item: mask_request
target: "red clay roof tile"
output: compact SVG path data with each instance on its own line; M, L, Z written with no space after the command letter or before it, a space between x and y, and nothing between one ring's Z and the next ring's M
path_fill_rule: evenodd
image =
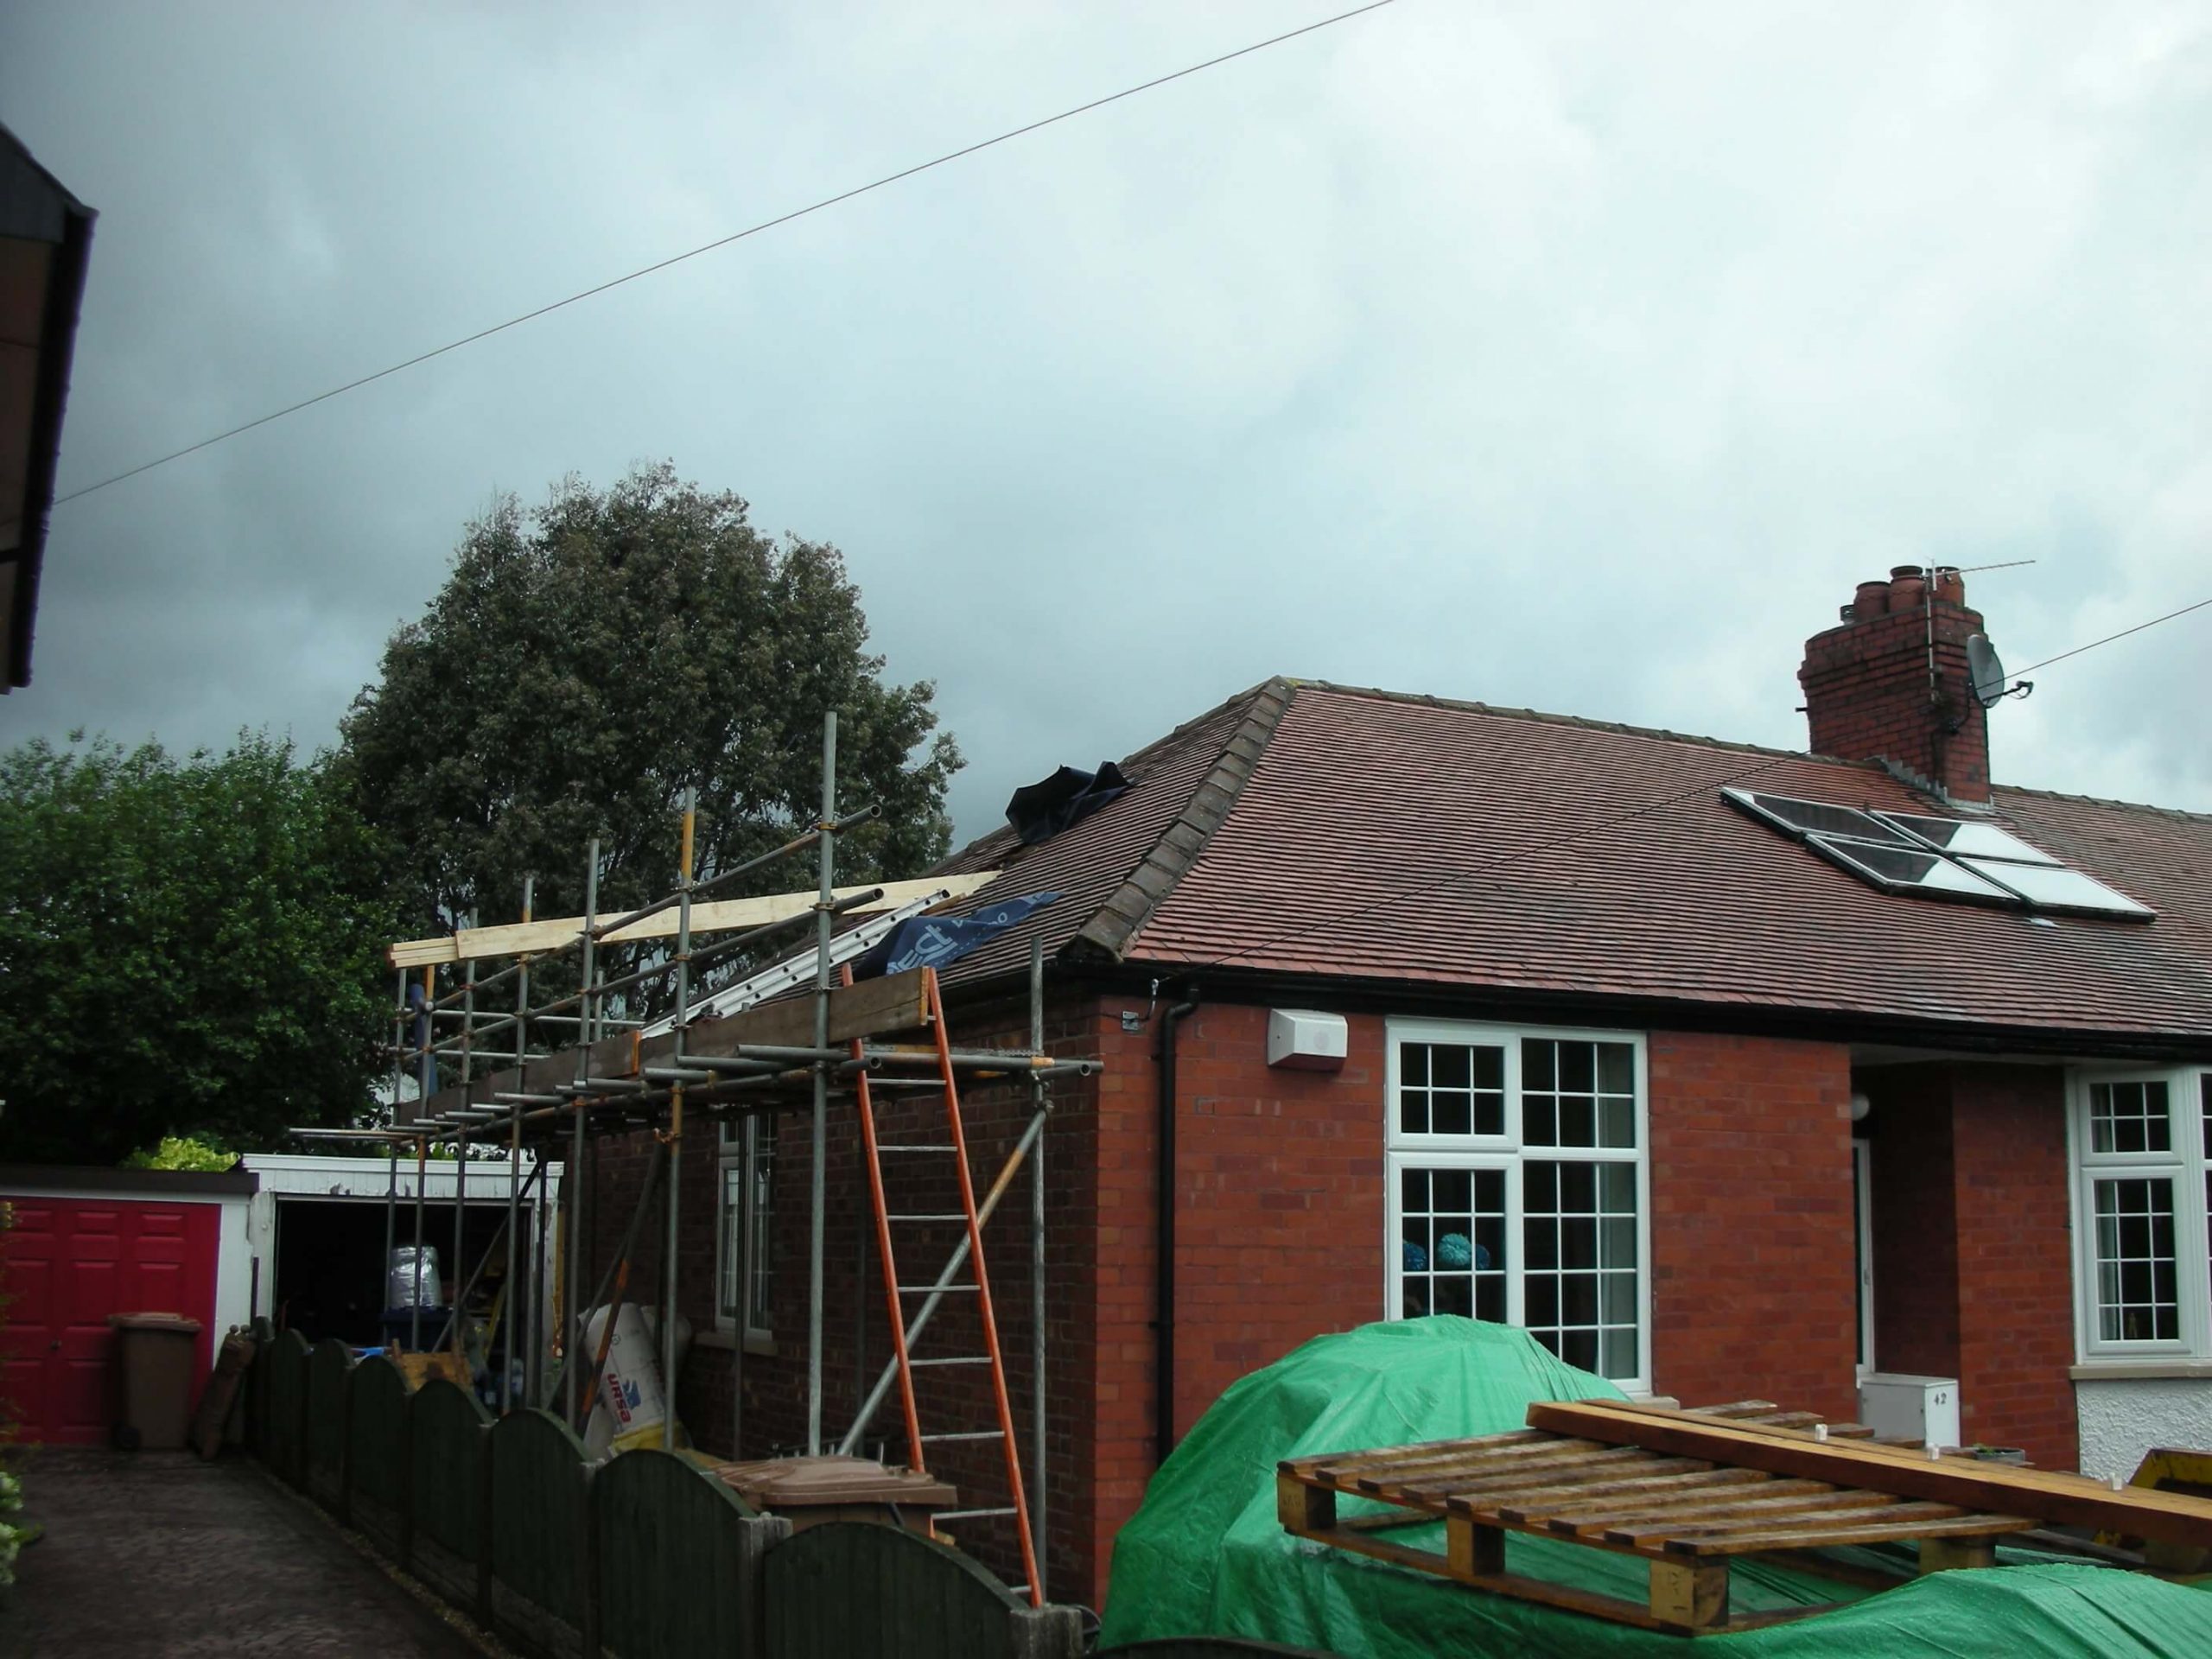
M1566 718L1307 683L1270 682L1130 758L1131 794L1008 863L1008 891L1056 887L1066 895L1045 921L1047 948L1185 972L1213 966L1351 979L1816 1012L1866 1018L2212 1042L2212 817L1999 787L1990 819L2158 910L2150 925L2060 916L2046 927L2020 913L1882 893L1735 810L1719 793L1729 782L1839 804L1927 811L1930 804L1880 767ZM962 980L998 975L1027 960L1026 934L1000 939L954 971ZM1006 834L978 842L945 868L971 869L1010 858Z

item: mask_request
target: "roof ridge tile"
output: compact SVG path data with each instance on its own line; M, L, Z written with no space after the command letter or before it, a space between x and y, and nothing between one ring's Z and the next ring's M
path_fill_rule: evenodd
M1300 688L1332 694L1394 702L1633 736L1733 752L1809 760L1860 771L1873 763L1667 729L1524 708L1510 708L1472 700L1352 685L1316 679L1290 681Z
M1201 856L1213 836L1229 817L1300 687L1300 683L1278 677L1239 695L1249 704L1244 718L1224 742L1214 766L1116 891L1077 931L1062 954L1120 961L1138 933ZM1217 716L1241 699L1232 698L1209 713Z

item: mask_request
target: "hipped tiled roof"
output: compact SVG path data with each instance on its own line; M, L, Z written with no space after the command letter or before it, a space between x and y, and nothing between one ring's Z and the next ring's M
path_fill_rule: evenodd
M1343 981L1815 1014L1870 1022L2072 1033L2212 1048L2212 817L1999 787L1988 818L2156 909L2151 924L2058 916L2047 926L2020 912L1884 893L1748 817L1720 796L1728 783L1841 804L1927 811L1931 804L1875 763L1852 762L1474 704L1278 679L1232 700L1126 761L1133 790L1046 843L1023 849L1004 831L968 848L947 868L1007 868L998 893L1058 888L1064 899L1039 917L1048 950L1063 962L1154 965L1168 976L1252 969ZM1029 951L1027 932L1002 938L954 969L964 980L1018 969Z

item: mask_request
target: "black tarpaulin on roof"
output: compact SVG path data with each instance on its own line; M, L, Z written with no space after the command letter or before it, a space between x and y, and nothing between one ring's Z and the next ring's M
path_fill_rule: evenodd
M1033 844L1049 839L1127 791L1130 784L1113 761L1103 761L1094 773L1064 765L1045 780L1017 790L1010 799L1005 815L1023 844Z

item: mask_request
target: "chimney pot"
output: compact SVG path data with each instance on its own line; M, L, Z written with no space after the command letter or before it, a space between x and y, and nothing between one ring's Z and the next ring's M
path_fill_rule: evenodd
M1852 620L1864 620L1886 614L1890 607L1890 582L1878 580L1861 582L1858 585L1851 608Z

